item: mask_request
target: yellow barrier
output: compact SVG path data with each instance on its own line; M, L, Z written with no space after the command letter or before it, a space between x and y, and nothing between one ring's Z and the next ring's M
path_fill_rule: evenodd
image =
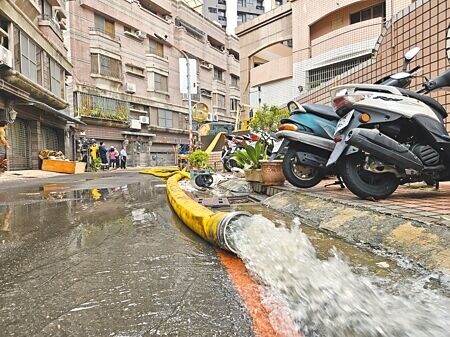
M222 135L222 134L226 134L223 132L219 132L215 137L211 143L210 144L205 151L206 153L210 154L212 152L216 145Z

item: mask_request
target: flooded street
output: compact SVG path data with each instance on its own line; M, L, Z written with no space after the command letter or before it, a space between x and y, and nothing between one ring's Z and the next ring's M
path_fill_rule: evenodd
M54 179L38 185L0 190L0 336L120 336L124 337L145 336L253 336L250 320L244 305L236 293L213 248L187 229L173 213L166 199L165 185L158 179L136 173L118 173L98 176L94 179L78 178Z
M270 209L262 204L250 202L251 198L235 196L240 202L232 204L228 210L246 211L253 215L239 220L232 226L227 238L252 275L260 284L257 291L242 298L241 271L237 278L224 263L223 255L185 226L173 212L167 201L165 184L159 179L133 172L116 172L104 174L64 177L0 188L0 336L84 336L109 336L132 337L155 336L228 336L251 337L257 335L258 315L267 315L274 333L260 336L313 337L447 337L450 330L450 284L448 276L438 272L432 273L397 256L353 245ZM263 304L257 316L248 306L248 297ZM204 191L202 196L220 195L223 190Z

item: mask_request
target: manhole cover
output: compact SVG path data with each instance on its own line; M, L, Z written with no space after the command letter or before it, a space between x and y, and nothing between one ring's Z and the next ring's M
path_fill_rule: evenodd
M206 207L216 208L223 207L228 207L233 204L238 204L253 203L258 202L260 201L254 198L249 195L244 195L242 196L232 196L224 197L202 198L197 198L196 201Z

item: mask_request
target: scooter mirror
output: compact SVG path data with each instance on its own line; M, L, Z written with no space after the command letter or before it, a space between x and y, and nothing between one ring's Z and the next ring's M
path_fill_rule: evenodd
M415 47L405 53L404 58L405 56L405 62L407 63L411 61L418 53L420 51L420 47Z
M399 80L402 79L407 78L411 76L411 74L407 72L399 72L401 73L397 73L390 76L392 77L390 78Z
M291 114L295 112L306 112L303 107L296 102L294 101L290 101L287 105L287 107L289 111Z

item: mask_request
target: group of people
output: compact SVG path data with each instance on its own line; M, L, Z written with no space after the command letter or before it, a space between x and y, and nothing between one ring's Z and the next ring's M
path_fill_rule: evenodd
M116 168L126 169L127 159L127 155L126 151L124 147L119 151L113 146L108 149L103 142L100 142L99 153L101 160L103 169L118 169Z

